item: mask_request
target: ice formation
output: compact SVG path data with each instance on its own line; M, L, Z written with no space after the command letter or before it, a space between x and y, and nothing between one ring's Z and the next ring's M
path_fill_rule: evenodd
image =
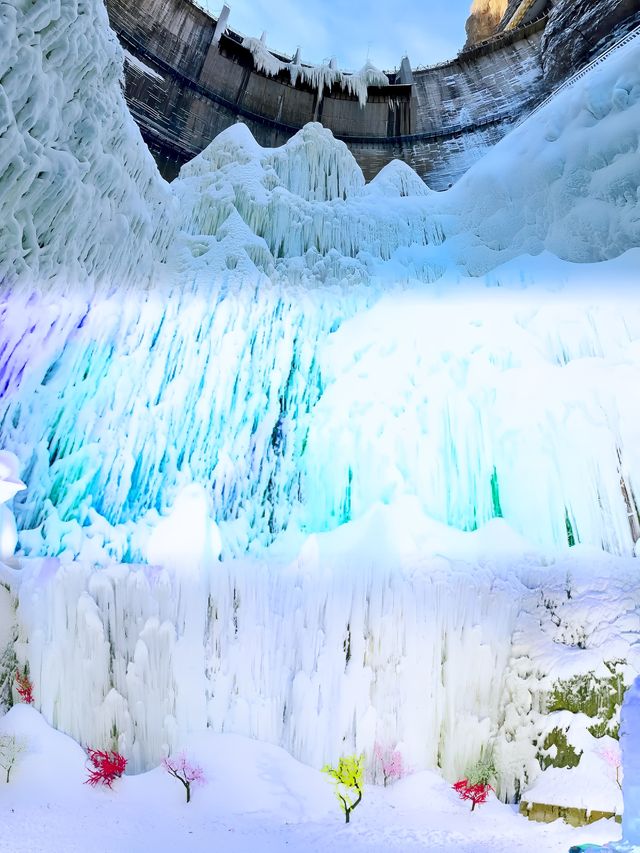
M6 561L11 559L16 549L18 539L16 522L12 512L7 505L18 492L26 488L24 484L18 477L19 469L19 462L15 455L6 451L0 451L0 560Z
M386 74L378 69L368 60L357 73L340 72L335 61L318 65L301 64L298 53L290 62L280 59L269 50L266 44L266 32L260 39L249 37L243 39L243 46L251 52L256 69L267 76L274 77L284 72L288 72L293 86L299 81L316 90L321 99L326 88L330 90L335 86L358 98L361 108L366 105L368 97L368 87L389 86L389 79Z
M0 217L0 280L4 291L15 281L43 283L61 274L66 283L82 282L85 292L93 281L124 287L133 281L147 281L167 247L173 202L124 103L121 87L123 52L109 26L104 3L64 0L60 2L3 3L0 9Z
M553 726L577 745L588 744L589 721L544 713L556 678L606 674L620 660L627 683L640 669L636 630L640 601L633 553L640 535L636 494L640 480L640 420L636 388L640 353L638 177L639 47L621 50L511 134L447 193L432 193L404 164L390 164L368 186L348 149L318 124L309 125L280 149L261 149L242 124L225 131L168 186L161 180L124 103L120 85L123 56L108 28L102 4L63 2L1 7L0 74L5 135L0 146L0 220L10 224L0 239L0 444L19 458L27 490L16 496L21 569L0 566L3 615L17 602L11 650L32 672L37 704L47 719L85 744L118 741L136 770L154 764L188 732L209 726L278 743L311 765L380 743L398 746L417 769L438 766L452 779L492 743L501 766L500 794L512 797L539 774L540 742Z
M625 773L623 787L624 800L623 839L627 845L640 845L640 678L638 678L627 694L623 708L621 724L621 737L623 757L623 764Z

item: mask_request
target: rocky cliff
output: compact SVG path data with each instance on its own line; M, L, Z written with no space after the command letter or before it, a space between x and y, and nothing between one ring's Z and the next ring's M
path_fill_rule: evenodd
M546 84L551 88L582 67L603 49L608 41L612 42L628 28L640 21L640 3L636 0L559 0L552 6L542 42L542 60Z
M470 10L470 14L465 26L467 37L465 48L470 47L491 36L496 32L507 7L509 0L473 0Z

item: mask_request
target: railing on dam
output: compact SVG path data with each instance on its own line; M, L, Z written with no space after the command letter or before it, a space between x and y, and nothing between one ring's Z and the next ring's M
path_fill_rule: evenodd
M612 55L628 45L640 36L640 23L637 26L617 41L601 54L565 81L527 115L522 118L517 122L516 126L522 125L544 108L560 94L567 89L572 87L581 79L589 73L592 69L601 64Z

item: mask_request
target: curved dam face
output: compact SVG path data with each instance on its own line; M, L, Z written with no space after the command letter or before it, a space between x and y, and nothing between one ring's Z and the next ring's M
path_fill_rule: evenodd
M403 159L434 189L446 189L548 94L544 72L545 3L525 4L529 10L516 27L506 27L492 38L460 53L454 60L414 71L404 59L398 72L387 74L388 85L369 86L365 104L339 86L314 88L302 79L293 82L288 72L265 74L240 36L223 26L216 28L217 20L186 0L106 0L110 22L126 52L126 97L131 111L165 178L173 179L182 165L202 151L217 134L238 121L245 122L261 146L280 146L309 121L319 121L347 143L369 181L392 159Z

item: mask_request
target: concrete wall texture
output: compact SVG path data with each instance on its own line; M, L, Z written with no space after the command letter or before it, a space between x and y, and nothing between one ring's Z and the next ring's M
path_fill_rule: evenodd
M335 88L320 98L315 90L303 84L292 86L287 73L271 78L255 70L252 55L230 29L215 43L215 19L186 0L106 0L111 23L129 57L126 66L126 97L131 110L164 176L172 180L182 164L196 155L221 131L237 121L245 122L261 146L280 146L310 120L319 120L350 147L369 180L392 158L404 159L433 189L444 189L456 180L519 119L545 97L541 43L545 21L544 17L463 52L455 60L413 72L413 84L397 84L392 76L387 87L370 88L367 104L362 108L357 99Z

